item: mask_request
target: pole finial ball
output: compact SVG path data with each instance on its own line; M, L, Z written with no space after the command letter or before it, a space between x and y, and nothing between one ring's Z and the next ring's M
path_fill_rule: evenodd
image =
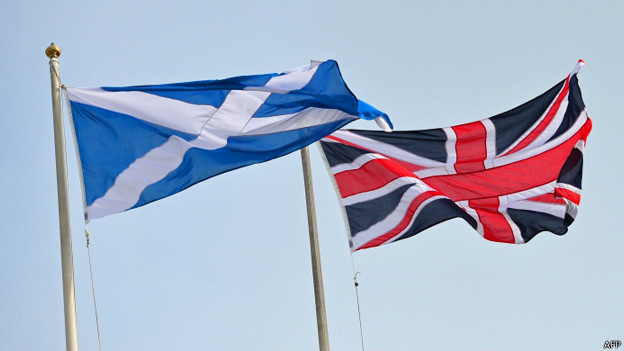
M50 58L56 58L60 56L61 52L60 48L57 46L52 42L49 47L48 46L45 52L46 56Z

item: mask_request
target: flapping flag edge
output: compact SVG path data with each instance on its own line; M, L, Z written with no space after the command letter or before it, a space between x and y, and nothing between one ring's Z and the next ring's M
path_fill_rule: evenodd
M331 169L331 166L323 149L322 145L327 143L327 139L332 139L331 135L316 143L318 146L336 192L340 205L347 232L347 235L350 240L350 246L352 251L356 251L364 248L377 246L383 243L381 243L369 246L368 244L355 247L351 241L353 238L348 216L343 197L342 197L335 177ZM580 91L578 88L578 83L575 79L575 86L577 86L577 90L579 100L583 107L579 114L576 118L578 118L577 122L583 125L576 128L578 128L574 138L580 138L579 142L583 147L586 142L587 136L591 130L591 120L584 105ZM562 196L561 199L567 202L566 208L569 208L565 212L575 214L578 209L578 203L580 200L580 187L571 192L566 189L565 185L562 186L557 183L557 189L560 194L570 197L572 199L567 199L566 196ZM580 69L586 63L582 60L579 60L570 74L566 78L564 81L566 86L573 76L578 73ZM565 232L567 232L567 226L569 226L574 219L575 216L571 216L571 220L567 219L564 221L567 222ZM527 242L533 238L536 233L524 240L521 240L520 243ZM570 209L570 204L574 202L575 208ZM504 112L496 116L505 114L508 112ZM438 222L441 222L451 218L447 218L445 219ZM335 133L341 133L344 131L338 131ZM582 151L582 148L574 147L578 149ZM529 103L529 102L526 103L519 106L522 106ZM476 122L481 122L489 119L487 119ZM561 235L561 233L552 232ZM566 102L567 100L567 92L566 94ZM464 125L471 124L472 123L467 123ZM427 228L423 228L420 232ZM540 232L547 229L537 231Z
M346 124L358 118L367 119L374 119L378 117L382 119L387 120L386 124L391 124L386 114L373 108L359 100L357 98L351 91L344 80L338 66L337 62L333 60L329 60L319 63L312 62L306 69L294 69L286 72L296 73L297 74L314 69L316 73L316 68L324 64L329 65L324 67L336 67L334 68L328 68L329 70L336 69L338 78L332 78L335 79L339 79L346 92L350 97L353 108L349 109L354 112L349 114L341 109L336 110L344 115L340 121L336 120L328 122L323 122L317 125L311 125L300 130L303 131L314 128L320 131L327 128L327 133L340 128ZM238 165L238 166L214 173L206 178L195 181L186 186L167 195L162 196L145 201L141 200L141 198L133 205L120 207L116 205L118 207L115 211L104 210L104 212L97 210L97 214L93 215L89 214L93 203L90 204L88 190L90 187L84 176L85 168L83 167L84 163L81 161L81 173L83 185L83 191L84 205L86 208L85 217L88 222L91 218L99 218L109 214L121 212L144 205L150 202L166 197L206 179L216 175L255 163L265 162L273 158L280 157L291 152L298 150L299 146L285 153L281 152L267 159L258 160L251 163ZM284 93L288 93L290 89L294 89L288 83L284 84L278 82L277 84L272 84L269 88L269 84L265 84L266 88L260 85L254 85L247 89L248 94L265 94L261 91L267 90L267 94L271 93L275 93L279 94ZM110 88L111 87L105 88L106 91L113 92L119 92L124 94L124 91L130 91L138 87L144 88L147 87L149 88L153 86L134 86L132 87ZM74 122L75 116L72 116L72 122L73 130L76 141L78 152L80 155L80 139L78 129ZM242 76L238 77L226 78L217 82L225 82L229 84L236 84L235 80L239 78L252 79L256 76ZM191 128L190 130L183 130L180 135L184 139L189 140L193 134L200 132L192 132L196 129ZM283 80L286 74L284 73L277 74L259 75L262 76L268 77L271 79ZM314 138L307 136L308 141L304 142L301 147L304 147L318 140L321 136ZM181 84L185 84L196 85L205 82L209 82L213 83L216 81L197 81L199 82L180 83L176 83L172 85ZM201 128L205 128L205 123L195 124ZM271 118L261 118L262 122L267 121L271 121ZM258 130L267 129L261 124ZM245 130L252 125L249 123L245 125ZM67 95L69 95L69 100L73 100L72 99L70 90ZM256 134L259 136L267 133L263 132ZM362 106L368 106L368 109L363 109ZM129 113L128 116L134 116L134 113ZM157 121L167 121L162 118ZM330 125L335 126L330 129L328 129ZM67 105L72 105L74 100ZM143 191L141 191L139 196L142 196ZM165 128L171 128L168 124ZM305 83L302 87L307 85L309 83ZM76 102L81 102L79 98ZM99 199L99 197L95 197L94 199ZM326 78L318 78L322 80ZM172 84L164 84L170 86ZM77 88L69 88L73 90ZM118 183L116 179L114 183ZM231 88L233 86L227 86ZM304 136L304 134L298 133Z

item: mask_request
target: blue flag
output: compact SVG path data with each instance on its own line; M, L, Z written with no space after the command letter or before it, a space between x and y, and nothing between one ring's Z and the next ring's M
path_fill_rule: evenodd
M87 88L67 88L83 176L86 220L132 209L179 192L205 179L245 166L266 161L291 153L316 141L358 118L377 121L381 126L392 127L386 114L357 99L343 81L336 61L318 62L282 73L246 76L217 80L147 86Z

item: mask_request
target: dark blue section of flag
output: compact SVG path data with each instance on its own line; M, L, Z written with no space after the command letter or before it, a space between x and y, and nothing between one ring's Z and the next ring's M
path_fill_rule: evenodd
M413 131L394 131L390 134L364 130L358 131L359 134L371 139L390 144L394 146L420 156L441 162L446 162L447 155L445 145L447 139L446 135L442 129L429 129L431 130Z
M321 145L324 150L327 157L327 160L330 166L331 167L347 162L351 161L362 155L369 153L368 151L358 148L343 144L331 142L322 142Z
M569 184L581 190L582 184L583 155L580 150L574 149L566 161L563 166L560 174L558 178L559 183Z
M272 135L240 136L228 138L227 147L213 150L191 149L186 153L180 166L161 180L148 186L141 194L139 200L132 208L139 207L162 198L163 193L176 193L202 181L226 172L250 165L264 162L291 153L316 141L319 135L326 135L350 122L350 120L342 120L308 128L282 132Z
M565 218L560 218L544 213L526 210L508 209L507 212L508 214L514 222L520 229L521 234L525 242L529 241L533 238L540 232L545 231L549 231L557 235L564 235L568 230L567 226L568 226L572 223L570 222L566 224Z
M261 75L243 76L235 77L219 80L206 80L189 82L153 85L143 85L123 87L102 87L103 90L112 91L137 91L174 99L194 104L198 104L209 105L217 107L221 105L228 93L232 90L240 90L250 86L262 86L277 74L263 74Z
M395 209L404 193L412 186L412 183L398 188L386 195L375 199L347 206L345 206L345 210L349 219L349 225L354 237L360 232L368 228L374 224L382 220L390 214Z
M74 102L70 102L73 114L82 117L73 119L78 144L81 145L79 153L82 166L86 206L90 205L98 198L104 195L113 184L119 174L138 158L143 156L152 149L163 144L173 135L177 136L188 141L193 139L197 136L184 133L153 124L122 114L92 106Z
M462 218L471 226L475 229L477 228L477 224L475 220L464 211L460 209L457 205L450 200L445 198L441 198L432 201L424 206L407 232L396 240L404 239L415 235L435 225L454 218Z
M573 75L570 79L569 88L568 102L568 106L565 113L564 118L561 124L558 129L550 139L552 140L558 137L570 128L580 114L585 108L585 105L582 99L582 95L580 89L578 85L578 79L577 75Z
M490 118L491 121L494 125L497 132L496 137L496 153L500 154L514 143L527 130L539 119L561 90L565 82L565 80L557 84L541 95L513 109Z
M295 113L309 107L330 108L341 107L342 111L353 115L357 115L358 105L357 99L348 88L341 76L336 61L329 61L318 66L317 71L308 84L301 89L292 91L287 94L283 94L275 93L270 96L254 115L256 117L274 116L277 110L280 114ZM324 99L313 99L314 94L323 95Z

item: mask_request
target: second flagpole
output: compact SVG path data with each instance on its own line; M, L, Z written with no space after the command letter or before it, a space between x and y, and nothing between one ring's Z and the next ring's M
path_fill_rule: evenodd
M316 218L314 197L309 152L309 147L301 148L301 156L305 191L310 243L313 279L316 310L319 345L320 351L329 351L329 342L325 302L324 297L321 263Z

